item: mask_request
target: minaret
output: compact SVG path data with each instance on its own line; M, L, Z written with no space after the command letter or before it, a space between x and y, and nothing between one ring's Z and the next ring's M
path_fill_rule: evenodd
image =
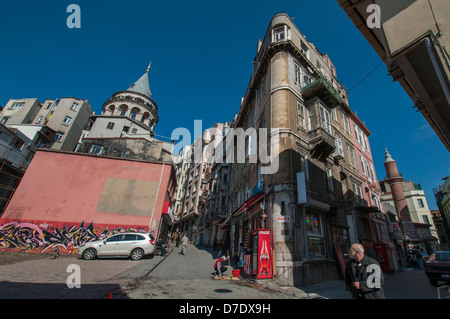
M389 185L391 190L392 197L401 225L403 233L411 239L419 239L417 231L414 226L411 217L407 204L402 184L403 178L399 173L396 162L392 158L386 148L384 167L385 166L387 177L386 181Z

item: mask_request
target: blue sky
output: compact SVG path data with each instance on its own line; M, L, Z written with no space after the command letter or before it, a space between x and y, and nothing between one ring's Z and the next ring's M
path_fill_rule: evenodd
M46 98L75 97L89 100L95 113L101 113L102 104L115 92L126 89L144 73L151 60L150 82L153 100L158 104L160 120L155 130L159 136L170 137L174 128L185 127L193 131L195 119L203 119L203 130L216 123L231 120L239 110L240 102L249 82L258 39L263 38L271 18L278 12L285 12L292 18L299 29L320 51L329 55L336 67L339 80L349 90L381 62L378 56L334 0L227 1L223 2L212 1L94 0L70 0L9 1L1 0L0 8L0 105L4 106L10 98L37 98L43 102ZM415 112L412 102L397 82L393 82L384 64L349 94L349 105L365 123L371 132L369 139L378 180L385 178L384 151L386 146L404 177L420 184L425 191L430 209L437 209L432 190L442 183L442 178L450 174L450 155L419 112ZM81 7L81 29L69 29L65 23L69 14L65 10L73 2Z

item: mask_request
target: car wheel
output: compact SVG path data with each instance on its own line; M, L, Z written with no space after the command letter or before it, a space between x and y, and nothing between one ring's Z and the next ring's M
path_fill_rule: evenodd
M83 259L88 260L92 260L96 258L97 253L95 249L93 248L87 248L83 253L82 255Z
M133 250L130 255L131 260L141 260L144 256L144 252L141 248L137 248Z

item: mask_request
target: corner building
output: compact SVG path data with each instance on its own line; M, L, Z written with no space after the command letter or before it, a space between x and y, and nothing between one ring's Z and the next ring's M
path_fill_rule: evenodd
M265 228L273 231L273 275L281 285L302 285L336 279L343 275L344 255L351 244L348 221L353 220L347 216L354 213L356 206L366 205L370 212L381 212L374 202L357 202L357 191L352 187L362 184L361 175L351 150L356 148L348 118L356 116L348 106L347 93L337 79L336 70L328 55L321 52L304 37L285 13L279 13L272 18L263 40L259 40L251 78L233 127L246 129L255 128L258 133L258 149L262 138L267 140L267 146L275 141L274 134L263 135L259 129L277 130L279 139L277 153L273 154L273 159L278 160L279 168L275 174L262 174L262 169L265 165L260 158L255 162L250 160L255 145L250 137L245 138L246 163L231 164L230 197L231 213L227 220L231 225L231 249L235 252L241 242L250 249L249 239L252 231Z

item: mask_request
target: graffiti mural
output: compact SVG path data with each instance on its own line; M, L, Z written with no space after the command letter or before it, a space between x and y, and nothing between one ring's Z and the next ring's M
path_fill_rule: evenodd
M0 248L32 252L50 253L54 251L65 253L74 253L81 244L105 238L118 233L129 232L141 232L146 230L132 227L124 228L119 226L113 229L108 226L101 227L96 229L92 221L86 228L84 220L79 226L74 225L66 227L66 224L62 228L56 227L54 228L47 224L40 224L38 225L33 223L12 221L0 226Z

